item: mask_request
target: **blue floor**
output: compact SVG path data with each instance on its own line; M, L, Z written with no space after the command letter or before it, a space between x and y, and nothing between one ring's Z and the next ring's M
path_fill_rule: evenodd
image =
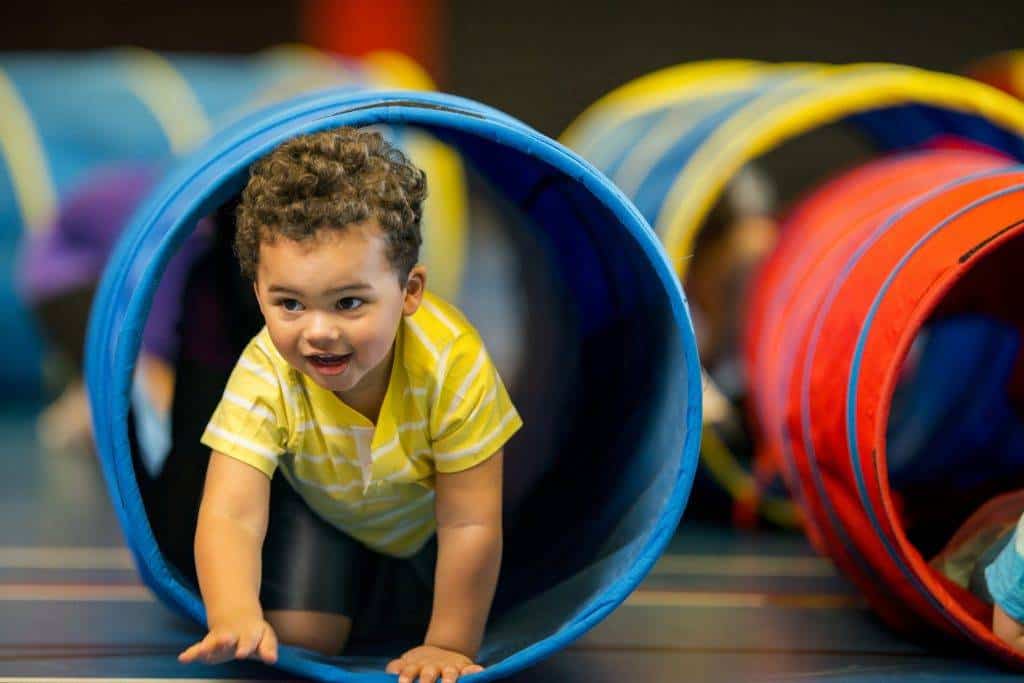
M755 535L684 523L670 550L637 592L602 624L566 650L514 678L520 681L829 681L860 682L930 680L991 681L1019 678L965 655L953 656L893 636L875 619L849 585L797 535L778 533ZM0 416L0 605L0 681L159 680L284 680L274 670L250 663L207 667L178 665L174 656L200 633L154 600L136 577L94 461L84 454L47 454L36 441L31 415Z

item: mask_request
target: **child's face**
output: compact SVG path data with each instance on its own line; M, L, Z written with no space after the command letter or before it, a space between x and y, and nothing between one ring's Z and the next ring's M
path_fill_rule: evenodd
M292 366L308 375L322 387L340 394L385 389L389 368L390 352L402 317L416 312L422 297L426 277L422 266L415 266L403 288L387 256L385 240L378 223L373 219L338 230L322 229L309 241L299 242L278 236L274 242L260 244L255 290L270 335L279 352Z

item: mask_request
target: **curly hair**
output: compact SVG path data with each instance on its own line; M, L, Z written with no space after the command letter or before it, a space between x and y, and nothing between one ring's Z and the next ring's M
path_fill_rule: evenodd
M242 194L236 213L235 249L243 275L255 280L260 244L281 236L297 241L313 239L321 229L344 230L350 224L376 218L384 234L388 258L403 285L411 269L417 263L422 240L420 228L423 202L426 196L426 175L399 150L387 142L379 132L343 126L337 129L300 136L285 142L251 166L249 180Z

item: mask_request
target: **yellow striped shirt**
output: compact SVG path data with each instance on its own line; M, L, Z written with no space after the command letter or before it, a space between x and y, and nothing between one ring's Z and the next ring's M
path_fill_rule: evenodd
M222 398L203 435L202 444L251 465L271 477L278 468L313 510L328 522L378 552L405 558L419 550L434 533L434 474L458 472L475 466L497 452L523 424L476 330L454 306L428 293L416 314L402 319L395 342L392 372L376 425L303 373L290 366L273 345L266 327L249 343L232 372Z

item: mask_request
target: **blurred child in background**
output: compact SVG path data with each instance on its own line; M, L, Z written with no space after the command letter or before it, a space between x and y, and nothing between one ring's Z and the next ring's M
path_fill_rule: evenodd
M61 395L42 412L38 425L39 438L47 448L58 452L91 450L92 432L88 400L82 376L84 344L90 306L104 268L115 245L135 211L162 175L162 167L156 164L126 163L108 166L90 174L59 208L58 214L50 224L30 236L22 252L18 270L20 289L46 338L55 346L48 367L52 381L65 383ZM136 432L147 467L153 474L170 445L169 413L174 385L174 360L178 346L178 323L181 313L181 292L191 264L202 254L209 240L210 227L205 220L170 261L157 290L144 330L132 401Z

